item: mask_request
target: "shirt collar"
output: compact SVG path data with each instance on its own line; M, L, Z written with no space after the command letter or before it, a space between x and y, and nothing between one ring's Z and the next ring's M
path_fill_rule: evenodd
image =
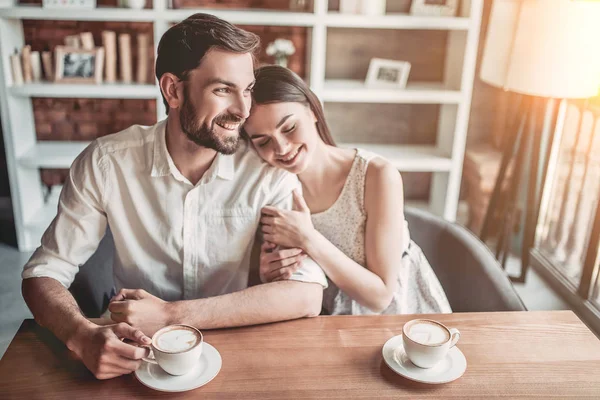
M166 119L156 125L153 155L153 160L151 176L156 177L165 176L172 173L176 176L182 175L175 166L169 153L166 144ZM212 181L217 176L226 180L232 180L235 174L234 155L228 155L217 153L217 156L201 181L206 182Z
M157 123L155 130L155 135L153 153L153 159L151 175L153 177L165 176L170 174L169 157L168 151L166 145L166 119Z

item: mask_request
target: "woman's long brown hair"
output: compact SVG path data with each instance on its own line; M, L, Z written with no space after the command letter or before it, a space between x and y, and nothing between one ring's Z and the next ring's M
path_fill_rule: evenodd
M335 143L332 137L328 126L326 122L322 105L317 97L303 80L291 70L277 65L266 65L255 70L255 77L256 81L253 90L253 104L260 105L273 103L294 102L305 104L311 109L317 119L316 126L319 135L325 144L335 146Z

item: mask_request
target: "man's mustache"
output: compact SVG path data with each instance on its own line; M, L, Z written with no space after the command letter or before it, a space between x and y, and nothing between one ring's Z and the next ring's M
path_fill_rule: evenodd
M233 114L226 114L224 115L218 116L212 121L215 123L223 124L224 123L241 123L245 120L242 118Z

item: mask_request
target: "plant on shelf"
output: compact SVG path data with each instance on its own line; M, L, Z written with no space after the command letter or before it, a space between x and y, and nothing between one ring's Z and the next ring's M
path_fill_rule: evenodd
M285 67L287 67L288 63L288 57L294 54L296 50L294 45L291 40L279 38L267 45L266 53L270 56L273 56L275 60L275 64Z

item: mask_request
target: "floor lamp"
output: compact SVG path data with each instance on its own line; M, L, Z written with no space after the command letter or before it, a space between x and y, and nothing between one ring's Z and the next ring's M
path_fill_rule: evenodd
M496 215L502 216L496 255L504 267L509 250L512 229L516 221L519 201L519 190L522 186L522 171L528 167L528 174L524 205L524 222L521 267L520 276L511 277L512 281L524 282L529 264L529 251L534 245L541 198L541 189L547 171L548 153L552 143L558 114L558 105L562 100L588 98L596 95L600 86L600 2L583 0L495 0L492 6L480 74L482 81L504 90L520 94L521 101L518 114L504 141L502 161L479 237L484 241L490 236L492 225ZM509 177L507 173L510 165L512 172ZM543 114L543 124L539 122Z

